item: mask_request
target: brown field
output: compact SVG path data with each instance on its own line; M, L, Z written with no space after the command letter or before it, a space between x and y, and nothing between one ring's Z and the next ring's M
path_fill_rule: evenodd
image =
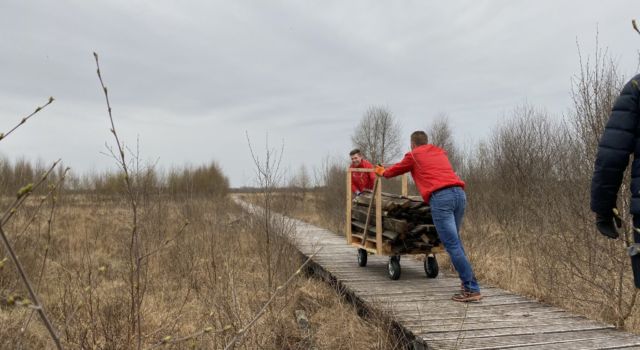
M273 227L271 234L271 277L267 272L267 247L262 222L243 212L226 197L178 199L157 195L139 203L139 227L146 256L142 270L143 301L141 309L143 348L160 347L170 349L221 349L248 323L283 282L297 270L302 260L283 239L286 227ZM63 343L67 348L102 349L123 349L135 347L136 333L132 330L129 270L129 251L131 214L126 201L97 195L68 195L60 195L56 204L51 229L47 227L52 201L47 200L40 210L35 209L40 198L33 198L5 228L27 270ZM311 277L300 275L282 291L236 349L297 349L350 349L357 348L394 349L398 343L384 320L374 317L359 317L356 309L326 283ZM54 348L38 316L28 308L8 301L26 296L10 262L0 270L0 292L4 300L0 317L0 348L23 349ZM307 330L296 324L295 310L303 310L311 323ZM189 226L176 236L186 221Z

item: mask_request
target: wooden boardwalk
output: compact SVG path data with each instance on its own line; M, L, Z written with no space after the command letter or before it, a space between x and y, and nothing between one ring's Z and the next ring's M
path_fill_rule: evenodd
M460 283L458 277L441 275L434 279L426 279L423 263L408 256L401 259L402 274L400 280L392 281L387 276L387 257L370 255L366 267L358 267L356 249L347 245L344 237L298 220L293 220L297 233L295 243L300 251L307 256L322 248L313 261L327 274L367 307L385 312L407 333L415 337L417 342L429 349L640 349L640 336L616 330L613 326L587 319L565 311L498 288L483 286L484 299L480 302L464 304L451 301L450 297L459 289Z
M315 269L336 283L365 307L385 313L408 335L414 338L415 348L438 349L640 349L640 336L617 330L611 325L597 322L507 291L499 288L482 285L484 298L481 302L465 304L451 301L450 297L461 287L458 277L442 274L434 279L426 279L423 263L408 256L401 258L401 278L395 282L389 279L387 273L388 257L370 255L366 267L358 267L356 249L346 244L345 238L329 231L298 220L291 219L296 228L297 233L293 241L303 255L308 256L321 249L313 260Z

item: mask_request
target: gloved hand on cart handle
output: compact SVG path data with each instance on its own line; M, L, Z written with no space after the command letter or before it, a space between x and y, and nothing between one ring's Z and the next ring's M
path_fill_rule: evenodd
M380 164L377 164L375 168L375 172L377 175L382 177L385 171L385 167Z

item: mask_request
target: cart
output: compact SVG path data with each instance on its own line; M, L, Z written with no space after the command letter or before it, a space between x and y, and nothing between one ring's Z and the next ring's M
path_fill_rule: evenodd
M352 172L374 172L374 169L362 168L349 168L347 172L346 191L346 222L345 229L347 244L357 248L357 261L359 266L364 267L367 265L367 258L369 254L387 256L389 257L388 266L388 277L393 280L398 280L401 274L400 257L403 255L425 255L424 264L424 270L427 278L434 278L438 276L439 268L435 253L442 253L444 250L440 242L424 247L417 247L410 249L405 249L399 250L383 240L382 213L382 178L378 176L376 180L377 184L374 188L373 198L375 211L374 214L369 208L369 215L375 215L375 237L365 233L370 230L365 226L362 232L353 232L352 219L352 195L351 190L352 180ZM408 199L408 183L407 174L401 176L401 196Z

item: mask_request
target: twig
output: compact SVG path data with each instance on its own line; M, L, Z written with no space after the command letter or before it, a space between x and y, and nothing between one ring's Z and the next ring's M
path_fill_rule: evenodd
M141 310L143 293L143 289L141 285L140 261L140 247L138 227L138 213L137 200L133 186L129 169L127 165L124 149L124 145L120 141L115 126L107 88L103 81L99 64L98 53L93 53L95 59L99 81L105 97L111 129L110 130L114 137L118 148L119 156L115 158L123 170L127 193L133 215L132 222L131 237L129 251L131 264L129 274L131 304L130 315L132 322L131 331L137 335L137 349L140 350L142 346L142 321Z
M49 97L48 101L42 106L38 106L32 113L25 117L15 126L12 129L5 133L0 133L0 140L3 140L22 125L24 124L32 117L43 109L49 105L55 100L53 97Z
M186 221L181 228L176 234L173 238L168 239L160 246L150 252L146 253L146 254L139 257L138 260L141 261L153 255L166 248L167 248L168 244L174 241L180 237L186 228L190 223L189 221Z
M64 179L66 177L66 173L70 170L70 168L66 168L63 176L50 190L46 195L42 196L40 201L35 208L34 213L27 221L26 225L23 227L22 231L16 234L16 238L18 238L25 234L30 226L35 220L38 216L39 211L43 206L46 201L57 188Z
M278 294L286 288L295 277L301 273L303 268L309 263L322 248L322 246L312 254L308 258L285 282L284 284L276 288L276 290L271 296L269 300L265 303L261 309L247 325L238 331L235 337L225 346L224 350L228 350L237 343L242 341L247 332L262 316Z

